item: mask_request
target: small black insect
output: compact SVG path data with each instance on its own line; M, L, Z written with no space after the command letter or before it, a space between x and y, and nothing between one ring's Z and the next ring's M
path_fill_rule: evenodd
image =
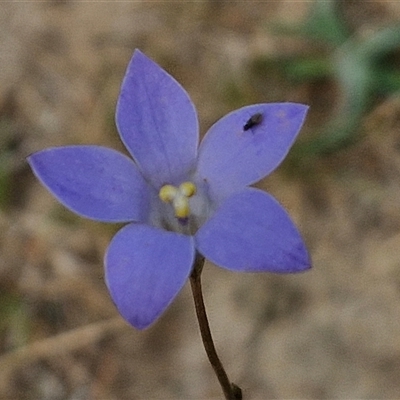
M250 129L255 126L259 125L262 121L263 120L263 116L262 113L254 113L256 114L252 115L244 125L243 128L244 131L246 131Z

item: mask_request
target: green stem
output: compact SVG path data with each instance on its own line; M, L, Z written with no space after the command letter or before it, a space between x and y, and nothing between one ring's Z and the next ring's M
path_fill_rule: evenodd
M213 341L204 304L201 282L201 274L204 263L204 257L197 254L193 270L190 277L190 282L194 300L196 312L202 339L206 353L211 364L218 379L224 393L226 400L242 400L242 392L240 388L233 383L231 383L217 354Z

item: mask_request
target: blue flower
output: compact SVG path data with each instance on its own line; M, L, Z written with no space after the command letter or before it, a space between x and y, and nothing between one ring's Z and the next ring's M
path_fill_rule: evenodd
M79 215L99 221L128 223L112 239L105 257L105 278L112 298L121 314L130 324L139 329L145 329L158 318L178 294L190 275L197 252L217 265L232 271L290 273L299 272L310 268L310 258L299 233L286 212L271 195L249 186L272 172L286 156L302 125L307 111L307 106L294 103L255 104L230 113L214 124L198 147L199 131L196 110L187 93L178 82L140 51L136 50L129 65L123 81L116 112L116 121L120 136L132 159L114 150L99 146L83 145L49 148L29 156L28 161L34 173L44 186L65 206Z

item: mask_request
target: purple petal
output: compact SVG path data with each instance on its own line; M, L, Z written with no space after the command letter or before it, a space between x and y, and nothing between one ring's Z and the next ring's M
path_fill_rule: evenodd
M274 170L281 162L287 154L297 135L304 121L308 107L302 104L288 103L273 103L269 104L259 104L245 107L231 113L221 119L211 127L201 144L199 149L198 176L209 184L212 192L212 196L220 200L241 189L260 180Z
M303 271L310 268L310 259L302 238L286 212L273 197L266 193L257 189L248 188L243 191L231 196L217 211L213 217L204 224L196 234L196 246L203 255L215 264L233 271L290 273Z
M122 316L132 325L138 329L146 328L158 318L173 300L188 279L193 265L195 253L193 239L192 237L176 233L164 231L150 226L139 224L130 224L120 230L113 239L109 247L105 258L106 272L106 282L112 298Z
M35 153L28 157L28 161L34 173L44 186L65 206L79 215L101 221L110 222L146 221L149 212L149 189L133 161L126 156L114 150L98 146L64 146L66 147L51 148Z
M129 64L122 86L117 108L116 119L119 132L124 143L145 175L157 188L165 183L178 184L186 177L189 170L193 168L197 154L198 134L198 123L196 111L187 93L179 83L155 63L137 49Z

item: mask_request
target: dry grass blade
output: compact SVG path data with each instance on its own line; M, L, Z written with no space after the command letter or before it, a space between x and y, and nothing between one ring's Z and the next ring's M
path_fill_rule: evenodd
M0 378L0 391L5 388L12 372L23 364L27 364L39 359L49 357L55 357L72 352L96 342L123 329L128 327L127 323L123 321L119 316L111 319L94 323L68 331L46 339L32 343L24 347L6 354L0 358L0 371L2 372Z

